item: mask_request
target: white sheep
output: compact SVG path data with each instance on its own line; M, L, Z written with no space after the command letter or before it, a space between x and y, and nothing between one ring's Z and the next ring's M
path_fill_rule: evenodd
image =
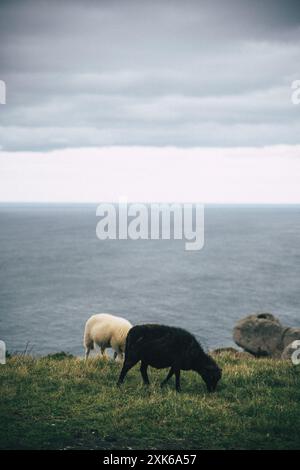
M84 336L85 358L87 360L91 349L94 349L94 345L98 345L103 356L105 356L105 349L111 347L114 351L114 360L118 356L119 360L123 358L123 354L125 350L126 337L128 332L132 326L132 324L124 318L104 313L93 315L88 319L85 326Z

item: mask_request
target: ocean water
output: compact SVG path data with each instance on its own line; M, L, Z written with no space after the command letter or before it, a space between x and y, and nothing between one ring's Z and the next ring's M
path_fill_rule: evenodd
M300 326L300 206L205 206L205 246L200 252L188 252L184 250L184 241L107 240L102 242L96 238L96 205L35 205L1 204L0 209L0 338L6 341L7 349L12 352L28 350L37 355L60 351L65 351L78 355L83 355L82 338L85 321L91 314L103 312L114 313L125 317L133 323L155 322L181 326L194 333L206 349L233 345L232 330L237 320L252 312L261 311L275 313L286 326Z

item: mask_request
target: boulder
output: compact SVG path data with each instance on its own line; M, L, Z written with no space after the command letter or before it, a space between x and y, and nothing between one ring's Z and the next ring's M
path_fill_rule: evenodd
M285 328L285 329L283 333L283 344L284 348L291 344L292 342L296 340L300 340L300 328Z
M256 313L248 316L238 322L233 331L233 338L237 345L241 347L246 351L258 357L262 356L279 358L284 348L283 341L283 333L285 329L281 324L279 320L270 313Z

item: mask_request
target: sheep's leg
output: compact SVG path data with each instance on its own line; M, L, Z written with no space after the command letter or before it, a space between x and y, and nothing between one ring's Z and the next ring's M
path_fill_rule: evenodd
M114 358L117 360L115 361L122 362L124 357L124 356L122 352L117 352L119 353L115 353Z
M107 357L105 351L106 351L106 347L102 346L100 347L101 351L101 354L104 359L108 358Z
M162 387L167 384L167 383L171 377L172 377L175 372L174 368L172 367L171 367L166 378L161 382L161 387Z
M140 359L128 361L126 358L122 368L117 384L117 385L121 385L124 381L126 375L129 370L136 365L139 360Z
M175 370L176 386L176 391L179 392L181 391L180 380L180 369L176 369L178 370Z
M90 347L86 347L85 354L85 360L87 360L88 359L91 348Z
M123 354L121 349L120 348L116 348L118 349L114 350L113 359L116 361L122 361L123 359Z
M143 381L145 385L149 385L150 384L147 372L148 364L142 361L141 364L140 370L143 380Z

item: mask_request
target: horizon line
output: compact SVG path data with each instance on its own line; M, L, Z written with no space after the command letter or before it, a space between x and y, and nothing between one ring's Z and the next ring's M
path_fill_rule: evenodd
M300 206L300 202L218 202L182 201L144 201L140 201L97 201L0 201L0 205L43 205L88 205L111 204L117 205L128 204L165 204L169 205L176 204L194 204L201 204L205 206Z

